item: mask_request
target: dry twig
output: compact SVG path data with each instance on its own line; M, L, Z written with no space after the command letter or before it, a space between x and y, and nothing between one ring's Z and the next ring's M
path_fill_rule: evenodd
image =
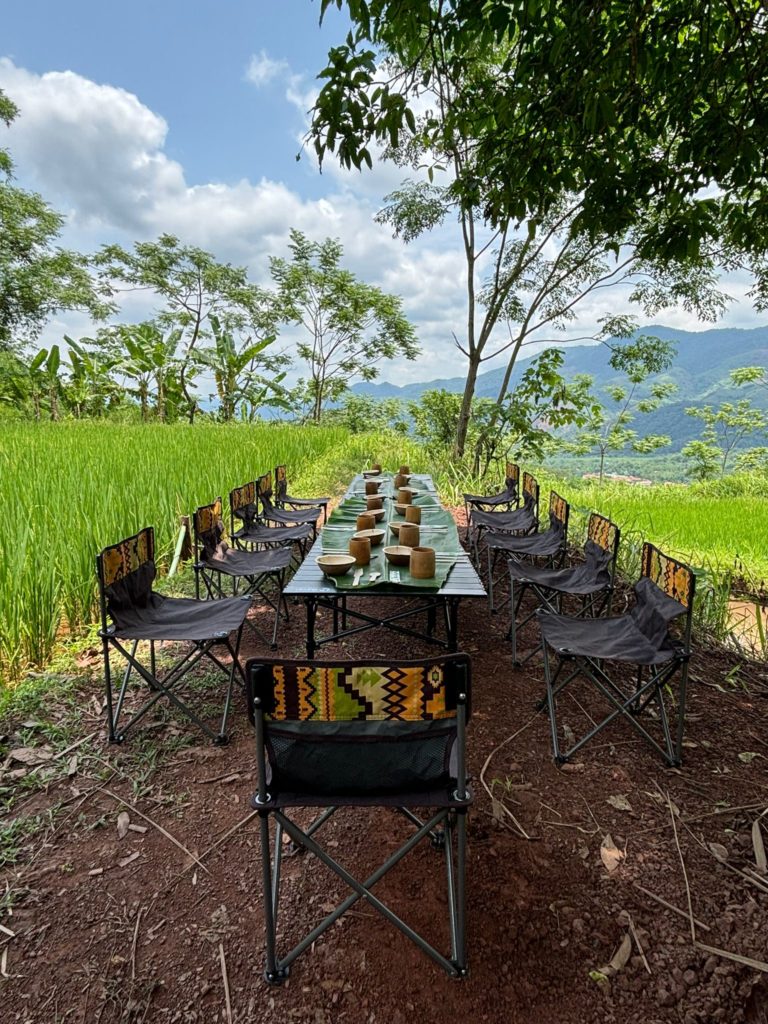
M219 943L220 962L225 996L226 1011L228 1024L232 1024L232 1014L230 993L224 948L222 943Z

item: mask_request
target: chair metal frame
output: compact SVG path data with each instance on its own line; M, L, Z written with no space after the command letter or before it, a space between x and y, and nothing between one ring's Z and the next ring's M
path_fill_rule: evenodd
M468 542L475 565L479 564L480 542L484 532L491 529L495 531L507 533L517 533L524 535L537 532L539 525L539 509L540 487L536 478L530 472L524 472L522 487L523 505L510 512L502 512L490 511L482 514L493 517L499 516L497 524L492 527L483 522L473 521L474 513L470 515L468 526ZM530 525L518 526L513 519L507 518L506 524L503 517L520 517L522 513L530 508L532 516L532 521Z
M230 518L230 537L238 548L244 550L271 547L284 547L290 545L293 553L292 568L297 569L306 555L307 544L312 536L312 529L310 523L295 526L269 525L258 515L257 481L250 481L231 490L229 494ZM236 518L241 518L243 524L242 528L236 528Z
M125 559L131 559L128 572L134 571L146 562L154 562L155 543L153 527L145 527L136 534L104 549L96 557L96 569L98 578L101 626L99 633L102 643L107 704L108 738L110 743L122 743L128 733L160 699L165 698L188 718L217 745L225 745L228 741L226 730L236 672L245 681L244 672L238 661L243 627L238 628L235 644L231 642L229 633L217 632L205 640L178 642L192 644L192 648L160 677L157 672L156 640L149 638L149 669L142 664L137 655L140 639L135 639L126 646L116 635L116 627L109 623L107 588L127 573L105 565L109 554L122 548L126 554L120 553L125 569ZM207 658L229 678L219 730L216 734L173 690L181 681L203 658ZM119 729L120 720L129 683L134 671L150 688L152 695ZM115 700L110 654L113 648L127 664ZM213 652L216 645L224 646L232 659L231 667L227 667Z
M489 609L492 615L498 613L511 599L511 593L499 604L495 604L495 585L503 578L503 571L494 578L494 572L499 556L503 556L505 569L511 557L531 559L544 558L546 568L562 568L567 553L570 504L555 491L551 489L549 505L550 528L537 534L538 537L545 538L553 528L554 520L563 526L562 540L556 550L546 555L541 555L523 550L516 552L514 548L514 539L501 532L491 531L486 535L487 569ZM495 546L493 542L494 535L499 538L499 546Z
M253 574L239 575L228 572L226 567L210 565L204 558L204 546L202 535L219 527L223 539L224 529L222 517L222 500L220 496L208 505L198 507L193 514L194 562L196 593L197 600L201 599L201 580L209 599L219 599L227 596L224 591L222 576L228 576L232 583L231 597L243 593L253 596L257 595L275 611L274 622L270 644L273 650L277 645L277 632L282 608L286 623L291 621L284 592L288 567L279 569L271 568L261 569ZM247 619L247 623L259 639L263 639L260 632L251 620ZM266 587L270 586L278 592L275 599ZM260 552L247 553L252 557L258 558ZM240 587L240 580L246 581L244 591Z
M271 470L256 478L256 495L260 510L259 517L265 524L273 523L279 526L292 525L311 525L313 539L317 538L317 525L322 511L321 507L315 507L294 510L278 508L272 500L273 491Z
M510 593L509 600L511 608L510 624L506 636L512 645L512 663L517 668L522 667L541 649L541 645L533 649L521 661L517 656L517 635L519 630L535 617L540 607L555 612L561 612L563 596L568 596L551 586L545 586L533 581L517 581L510 573ZM582 596L582 606L579 613L581 617L597 617L603 614L610 615L614 590L621 531L615 523L598 513L592 512L588 521L587 538L611 555L608 565L609 583L589 594ZM536 595L538 605L518 623L517 616L527 589ZM570 571L564 568L563 572ZM516 599L516 586L518 590Z
M463 494L467 529L469 531L471 509L486 510L497 509L504 507L510 511L519 507L519 496L520 468L518 464L507 461L504 490L492 495L481 496L467 493Z
M647 578L681 605L685 619L682 640L676 643L676 650L671 659L658 665L638 665L635 685L629 695L610 677L603 666L606 659L583 655L568 649L556 650L557 666L553 673L547 644L543 643L546 690L546 705L549 715L554 759L559 764L565 763L591 739L621 715L663 758L671 768L682 765L682 751L696 579L695 573L689 566L666 555L653 545L645 541L642 549L641 578ZM563 752L559 742L556 713L556 697L578 676L589 680L612 707L608 714L591 728ZM656 705L664 742L663 747L638 720L640 715L652 702ZM669 691L671 680L680 671L677 692L677 713L673 737L664 697L665 690ZM566 677L561 679L560 674L567 664L573 667ZM624 664L636 663L617 658L612 659Z
M328 506L330 499L326 497L318 498L299 498L288 494L287 468L284 463L276 466L274 470L275 478L275 505L279 508L285 509L320 508L323 513L323 523L327 521Z
M258 770L258 791L252 802L260 817L261 850L266 934L266 982L276 985L286 981L292 963L356 903L363 898L453 978L462 978L467 972L465 908L466 814L472 798L466 773L465 748L466 726L470 711L471 662L465 654L455 654L417 661L391 662L362 660L356 665L393 667L445 665L460 677L455 689L456 789L446 803L422 818L411 809L430 805L425 800L404 799L402 807L397 805L400 792L389 798L347 798L330 795L312 798L305 804L289 801L284 805L270 795L267 753L269 725L265 718L273 708L270 685L275 667L290 664L316 669L334 668L355 663L329 662L289 662L253 658L246 666L249 713L254 724ZM445 856L451 951L446 957L372 892L375 884L425 838ZM277 930L284 831L297 848L312 853L353 890L284 956L277 955ZM341 806L395 807L416 830L374 873L361 882L315 841L314 836ZM307 828L301 828L282 810L283 806L312 806L323 809ZM275 819L274 847L270 854L270 816ZM368 739L373 756L378 740ZM335 721L320 715L321 721ZM386 736L378 742L388 743Z

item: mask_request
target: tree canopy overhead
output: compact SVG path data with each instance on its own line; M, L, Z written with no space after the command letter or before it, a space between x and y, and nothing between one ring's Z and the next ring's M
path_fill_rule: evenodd
M473 174L455 182L459 200L471 204L482 193L488 221L537 219L567 192L584 196L577 230L621 234L636 225L639 210L656 214L644 222L643 250L647 256L692 256L710 242L723 240L760 260L768 223L768 156L764 145L768 124L768 24L762 0L629 0L623 3L570 0L321 0L321 17L331 7L346 8L354 25L345 42L330 51L310 133L320 160L332 152L349 168L371 163L370 144L397 145L403 130L415 131L419 95L439 72L457 83L448 111L421 126L425 146L444 154L446 136L473 138ZM479 61L490 58L481 77L473 73Z

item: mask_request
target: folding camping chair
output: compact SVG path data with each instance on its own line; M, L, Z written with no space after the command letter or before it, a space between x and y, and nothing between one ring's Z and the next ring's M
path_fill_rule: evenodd
M632 725L671 766L681 765L693 606L695 591L695 574L688 566L667 556L648 542L643 545L640 578L634 587L636 603L630 612L617 617L583 620L541 609L539 615L543 643L546 686L554 758L559 763L565 762L595 735L620 716ZM591 682L612 708L597 724L590 713L591 728L565 752L560 747L556 714L558 697L571 682L579 677ZM663 740L663 747L640 722L638 717L652 704L656 707ZM675 735L671 731L664 691L670 694L674 675L679 675ZM609 675L605 667L606 661L635 666L636 675L632 684ZM675 639L670 632L670 624L680 616L686 616L682 639ZM549 653L550 647L558 661L553 673ZM568 665L571 673L561 679L561 672Z
M511 619L507 637L512 643L512 662L517 667L523 666L536 652L536 648L520 661L517 656L517 632L536 615L536 608L518 622L518 614L526 591L532 592L540 606L554 612L561 612L563 598L570 595L581 599L580 617L610 614L620 536L619 526L597 513L591 513L588 523L587 537L584 547L584 563L567 568L549 569L522 562L512 556L509 561Z
M492 614L498 612L510 598L495 606L494 585L501 577L493 577L499 557L503 559L505 566L510 557L545 560L544 568L557 569L562 567L567 550L570 504L554 490L550 492L549 511L550 527L544 531L521 536L493 530L487 532L486 539L489 607Z
M320 507L290 510L276 507L272 500L272 475L271 470L256 479L256 492L257 500L260 505L260 517L264 522L279 525L310 525L315 537L317 533L317 525L322 512Z
M519 501L519 482L520 472L519 465L507 461L504 488L498 493L491 495L478 495L467 493L463 494L467 527L469 524L471 511L475 509L480 510L504 509L511 510L517 508Z
M193 518L195 561L196 597L200 599L202 582L209 598L217 599L224 597L223 577L229 577L233 596L239 592L241 585L245 594L258 595L275 611L271 642L272 649L276 647L277 632L282 604L285 621L289 621L288 607L283 594L286 575L291 559L291 550L289 546L250 551L230 547L224 539L225 531L222 519L222 502L219 496L212 504L200 507L195 512ZM246 620L258 635L256 628L250 620Z
M288 485L286 465L277 465L275 469L275 503L278 508L285 509L320 508L323 514L323 521L327 522L327 509L330 499L329 497L311 498L298 498L288 494Z
M232 490L229 495L230 511L230 537L239 549L258 549L286 547L293 551L295 547L298 553L293 559L294 568L301 563L306 553L307 544L313 533L312 526L308 524L292 526L270 526L261 519L258 514L256 481L251 481ZM237 520L243 525L237 527Z
M260 817L266 935L266 980L276 985L286 979L291 963L361 898L368 902L454 978L466 975L465 908L466 812L472 800L465 769L465 727L470 714L470 659L462 653L428 660L391 662L302 662L253 659L246 666L249 711L255 724L259 788L252 802ZM428 838L445 855L451 952L446 957L372 893L375 884L421 841ZM297 846L314 855L354 890L289 952L279 957L276 949L283 830ZM415 829L406 842L363 882L356 879L314 840L317 832L340 807L397 808ZM301 828L285 812L292 807L312 807L323 809L308 828ZM270 856L269 818L275 818L274 856ZM412 808L429 808L422 819Z
M470 512L469 527L469 543L477 563L479 555L479 544L484 531L491 530L508 533L529 534L538 530L539 503L539 485L535 477L526 472L523 476L523 506L511 511L485 511L474 509Z
M131 537L104 549L97 557L101 618L100 635L103 647L109 738L110 742L122 742L129 730L163 697L181 711L215 742L224 744L235 673L242 672L238 659L243 625L251 602L248 596L226 598L216 602L166 597L151 590L156 574L154 558L154 528L148 527ZM219 732L215 733L174 691L180 682L203 658L207 658L229 678ZM152 694L143 706L133 713L124 726L118 727L129 683L134 672L149 685ZM193 647L160 677L156 665L156 646L157 641L190 641ZM125 659L126 668L115 702L113 690L110 654L114 648ZM149 669L138 660L137 652L139 641L149 641ZM213 650L217 646L223 647L233 660L228 668ZM234 645L229 637L236 633Z

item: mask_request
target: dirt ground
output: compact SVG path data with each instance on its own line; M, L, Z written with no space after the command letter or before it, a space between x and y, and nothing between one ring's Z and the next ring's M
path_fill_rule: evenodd
M469 820L468 909L469 977L453 982L369 907L360 904L293 965L287 985L272 989L263 981L264 951L258 832L249 802L255 787L253 743L240 694L233 714L230 746L221 749L201 742L184 721L164 712L119 748L105 743L97 651L89 656L94 678L77 688L83 736L97 735L67 757L68 772L15 804L11 819L63 803L49 829L31 836L16 863L0 872L7 914L0 916L0 1017L5 1024L185 1022L385 1022L469 1020L499 1024L768 1022L767 975L716 950L761 962L768 971L768 883L753 822L768 808L768 673L763 665L740 665L724 653L699 651L693 659L684 768L672 771L624 724L616 724L585 747L573 764L559 770L551 760L548 718L535 707L543 688L540 661L514 671L505 639L506 614L490 618L484 601L462 606L461 645L473 658L473 703L469 752L475 797ZM445 874L435 852L426 845L413 853L377 887L378 895L447 949ZM361 877L404 837L409 825L394 812L342 811L320 833L332 853ZM342 884L306 855L285 859L280 940L285 950L344 894ZM379 630L324 649L324 655L415 657L430 650ZM301 656L304 631L303 608L297 606L281 636L280 654ZM592 697L581 689L566 714L575 730ZM12 749L24 738L23 723L11 723L4 741ZM524 633L523 653L535 644L535 626Z

